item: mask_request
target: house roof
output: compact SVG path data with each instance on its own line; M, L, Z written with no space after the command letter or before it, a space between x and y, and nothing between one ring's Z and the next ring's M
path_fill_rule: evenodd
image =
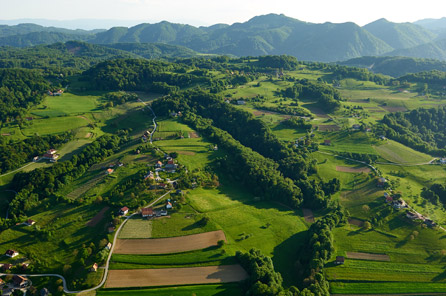
M108 170L107 168L107 173L111 174L112 172L113 174L114 170L110 168Z
M15 254L13 253L17 253L17 252L11 249L10 249L8 250L7 250L5 254L8 255L12 256L13 255Z
M126 207L122 207L120 210L123 212L130 210L129 209L129 208L125 206Z
M29 219L25 222L28 224L30 224L30 225L35 223L35 221L31 219Z
M143 208L142 211L142 215L153 215L153 209L151 208Z
M28 280L24 277L19 275L15 275L14 274L13 279L14 284L19 285Z
M12 264L6 263L8 264L5 264L2 266L3 270L8 270L12 268Z

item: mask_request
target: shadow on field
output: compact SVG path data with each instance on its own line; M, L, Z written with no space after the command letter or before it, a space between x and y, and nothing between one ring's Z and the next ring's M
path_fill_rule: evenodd
M307 231L302 231L295 234L274 248L272 258L276 271L280 272L283 278L285 286L295 285L299 278L299 271L297 267L297 263L299 254L299 250L304 246L306 239L307 235Z

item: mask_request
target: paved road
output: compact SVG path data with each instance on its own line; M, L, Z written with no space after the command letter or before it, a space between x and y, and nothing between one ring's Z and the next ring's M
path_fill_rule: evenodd
M154 117L153 118L154 129L153 130L150 134L150 143L151 145L153 141L152 140L153 135L155 132L157 128L156 117L156 116L152 108L145 102L140 99L138 99L138 101L144 104L152 113Z
M14 173L23 169L33 164L34 163L36 162L31 162L19 168L14 170L1 175L0 176L1 177Z
M119 227L116 232L112 243L112 247L110 251L105 265L103 278L99 285L95 287L88 289L80 291L72 291L68 289L67 284L65 279L62 275L56 274L12 274L0 273L0 276L13 275L17 275L29 277L56 277L62 279L63 283L64 292L68 294L74 294L88 292L96 290L103 286L105 284L108 274L109 268L109 264L115 245L118 235L122 228L129 219L135 215L141 213L138 211L126 217ZM147 205L148 208L152 206L172 191L170 190L156 199L154 201Z

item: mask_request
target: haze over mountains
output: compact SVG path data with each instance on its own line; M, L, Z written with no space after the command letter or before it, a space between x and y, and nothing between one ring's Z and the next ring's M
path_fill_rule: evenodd
M233 56L253 56L275 54L286 54L294 56L301 60L329 62L341 61L364 56L405 56L446 60L446 18L435 20L423 20L412 23L395 23L381 19L361 27L351 22L338 24L330 23L317 24L305 22L282 15L270 14L255 17L246 22L231 25L219 24L207 27L196 27L188 25L171 23L166 21L154 24L141 24L131 27L114 27L108 30L72 30L28 24L22 24L14 26L0 25L0 46L24 47L73 40L83 41L94 44L101 44L138 54L144 52L145 48L151 47L145 43L157 43L157 50L169 50L173 52L182 52L181 56L192 56L197 53L235 55ZM160 44L165 44L164 49L160 49Z

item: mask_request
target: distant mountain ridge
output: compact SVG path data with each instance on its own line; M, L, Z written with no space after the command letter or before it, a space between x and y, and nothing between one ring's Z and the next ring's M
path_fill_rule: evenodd
M426 22L419 21L425 26L409 23L394 23L381 19L361 27L351 22L337 24L328 22L323 24L309 23L278 14L269 14L254 17L245 22L230 25L218 24L206 27L196 27L189 25L172 23L165 21L153 24L144 23L131 27L114 27L105 31L70 30L32 25L0 26L0 45L23 47L75 40L104 45L119 44L134 53L145 51L146 56L156 56L161 44L165 45L162 51L170 51L169 55L182 54L188 56L198 53L243 56L276 55L285 54L294 56L301 60L331 62L346 60L363 56L409 55L414 57L446 59L446 48L443 41L437 40L442 33L429 30L425 27ZM166 45L182 47L168 49ZM128 44L146 44L142 46ZM152 46L147 44L157 44Z

